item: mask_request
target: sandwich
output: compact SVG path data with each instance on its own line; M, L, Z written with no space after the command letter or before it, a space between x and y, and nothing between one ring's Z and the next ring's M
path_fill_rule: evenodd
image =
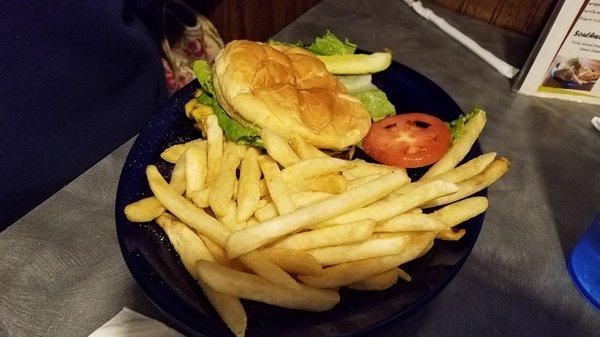
M202 61L194 62L194 69L203 89L203 94L198 98L201 103L211 106L228 138L240 143L261 147L260 132L264 129L268 129L289 140L295 137L299 137L318 148L339 151L357 144L367 135L373 121L396 112L385 94L371 83L370 73L387 68L391 62L391 53L355 54L355 46L347 41L343 42L328 32L323 37L318 39L311 46L302 47L298 44L285 44L272 41L265 43L242 40L231 41L220 53L212 66ZM346 69L352 69L352 75L339 76Z

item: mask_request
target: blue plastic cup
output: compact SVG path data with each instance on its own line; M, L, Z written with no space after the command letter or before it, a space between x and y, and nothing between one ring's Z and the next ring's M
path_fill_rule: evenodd
M574 248L567 260L567 269L573 281L577 288L581 293L596 309L600 311L600 213L597 213L589 228L586 233L582 236L577 244Z

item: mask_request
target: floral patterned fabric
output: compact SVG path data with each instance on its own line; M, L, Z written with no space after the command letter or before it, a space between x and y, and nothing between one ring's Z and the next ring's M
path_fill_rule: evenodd
M218 53L224 46L223 41L213 24L205 16L197 15L197 24L193 27L186 27L180 39L173 44L170 44L167 39L163 39L161 47L165 56L162 60L168 91L170 95L187 84L195 78L191 65L192 61L198 59L203 59L213 64L215 58Z

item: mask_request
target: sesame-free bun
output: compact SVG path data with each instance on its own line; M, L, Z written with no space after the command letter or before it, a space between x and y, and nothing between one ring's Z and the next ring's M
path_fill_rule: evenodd
M367 133L371 125L370 114L356 98L347 94L345 89L336 77L326 70L325 65L312 54L301 48L239 40L227 44L217 57L213 69L213 83L217 99L230 116L245 125L251 124L260 129L267 128L285 138L290 139L294 136L299 136L309 143L319 148L342 149L358 143Z

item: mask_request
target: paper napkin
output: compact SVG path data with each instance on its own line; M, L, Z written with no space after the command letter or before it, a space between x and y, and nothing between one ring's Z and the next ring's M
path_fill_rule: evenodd
M91 334L88 337L174 337L185 337L185 336L170 328L164 324L125 307L114 317Z

